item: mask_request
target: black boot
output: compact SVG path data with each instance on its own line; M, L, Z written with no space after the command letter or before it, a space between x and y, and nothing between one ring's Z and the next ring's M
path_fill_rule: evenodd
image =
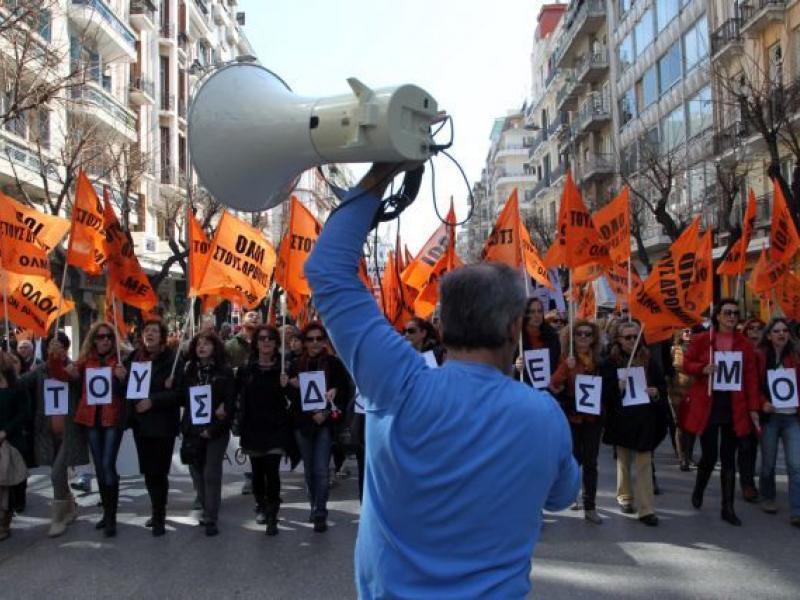
M266 504L266 535L270 536L274 536L279 533L278 526L278 516L279 504Z
M165 508L163 507L161 508L154 508L152 516L152 535L155 537L163 536L166 532L165 527Z
M741 527L742 523L735 513L733 505L735 493L736 475L735 470L731 469L721 470L720 479L721 477L722 499L721 518L732 525Z
M711 475L713 473L713 469L706 469L698 466L695 486L692 494L691 501L694 508L699 509L702 507L704 493Z
M116 537L116 517L118 505L119 483L106 487L106 496L104 533L105 537Z
M26 500L27 478L17 485L11 488L11 510L15 513L20 514L25 512L26 508Z
M101 500L101 504L103 509L103 513L101 518L95 525L95 530L102 530L105 528L107 520L107 508L108 506L107 489L105 485L98 485L98 489Z

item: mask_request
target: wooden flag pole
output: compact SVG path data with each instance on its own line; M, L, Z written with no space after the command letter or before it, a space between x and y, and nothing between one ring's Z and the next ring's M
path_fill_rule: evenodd
M628 323L632 322L632 318L631 303L630 301L632 293L632 263L630 255L629 256L627 266L627 296L628 318Z
M117 310L116 297L112 293L112 312L114 321L113 328L114 326L116 345L117 363L121 365L121 356L120 341L119 337L120 333L117 329Z
M283 325L281 329L281 373L282 375L286 373L285 364L285 358L286 354L285 349L286 327L286 298L285 291L281 298L282 323Z
M574 302L572 292L572 273L570 268L568 271L568 322L570 346L570 357L574 359L574 340L573 340Z
M710 308L711 321L709 333L710 342L709 347L709 364L713 364L714 340L714 324L713 320L714 308L714 304L713 299ZM711 396L712 392L713 372L709 376L708 380L707 391L708 395Z
M55 324L54 333L58 331L59 327L59 323L62 316L61 311L62 313L64 294L66 281L68 268L68 265L65 258L63 269L62 278L60 286L60 293L58 309L57 316L55 320Z
M624 379L627 385L628 376L635 355L638 349L639 344L643 334L644 329L644 325L641 325L635 343L627 364Z
M6 342L7 343L6 350L11 353L10 323L7 298L9 285L7 275L4 273L2 277L3 281L3 302L5 326Z

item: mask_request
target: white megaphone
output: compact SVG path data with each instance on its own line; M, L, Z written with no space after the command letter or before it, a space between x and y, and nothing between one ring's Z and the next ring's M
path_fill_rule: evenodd
M271 208L287 199L301 173L310 168L327 163L424 161L433 154L432 124L437 118L437 102L418 86L408 85L372 90L353 78L347 80L354 94L322 98L306 98L295 95L281 78L264 67L254 64L240 63L222 67L203 80L195 95L188 112L188 137L191 160L201 182L217 200L236 210L255 211Z

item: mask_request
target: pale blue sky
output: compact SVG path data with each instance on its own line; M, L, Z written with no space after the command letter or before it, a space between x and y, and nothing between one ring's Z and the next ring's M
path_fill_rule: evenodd
M411 83L424 87L455 120L456 134L452 153L463 165L471 184L479 178L489 144L488 138L494 118L522 105L530 87L530 55L540 0L403 0L391 2L386 0L240 0L240 10L246 11L246 33L262 63L282 77L299 94L306 96L332 95L349 91L345 79L353 75L372 87ZM437 226L432 201L429 173L416 201L403 215L402 236L413 252L417 250ZM450 195L455 197L459 220L466 214L467 189L456 169L444 156L435 159L438 202L444 215Z

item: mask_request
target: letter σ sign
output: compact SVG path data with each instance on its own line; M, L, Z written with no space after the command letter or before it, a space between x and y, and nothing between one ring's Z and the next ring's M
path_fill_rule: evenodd
M713 391L741 391L743 374L742 365L742 351L714 351L714 364L716 369L713 375Z
M208 425L211 423L212 403L212 396L211 385L207 385L193 386L189 388L189 393L190 401L189 406L192 425Z
M311 371L307 372L302 372L298 375L301 398L301 407L304 412L323 410L327 407L327 402L325 397L327 391L324 371Z
M576 411L580 413L595 415L600 415L601 407L602 378L588 375L577 375L575 381L575 393Z
M50 416L67 415L69 410L68 383L54 379L45 379L43 383L44 395L44 411L46 416Z
M650 401L647 391L647 387L645 371L644 367L633 367L627 371L628 379L626 383L626 388L622 403L623 407L648 404ZM623 380L626 374L626 369L617 369L619 381Z
M112 390L111 367L102 367L100 368L87 368L85 372L85 380L87 404L91 406L112 404Z
M770 400L775 409L796 409L800 404L798 397L796 371L793 369L782 369L767 370Z
M548 349L544 348L542 349L528 350L524 351L523 358L526 370L533 387L539 389L543 389L549 387L551 370L550 361L550 354Z
M127 389L126 398L130 400L139 400L149 398L150 394L150 390L152 369L152 361L134 362L131 363Z

